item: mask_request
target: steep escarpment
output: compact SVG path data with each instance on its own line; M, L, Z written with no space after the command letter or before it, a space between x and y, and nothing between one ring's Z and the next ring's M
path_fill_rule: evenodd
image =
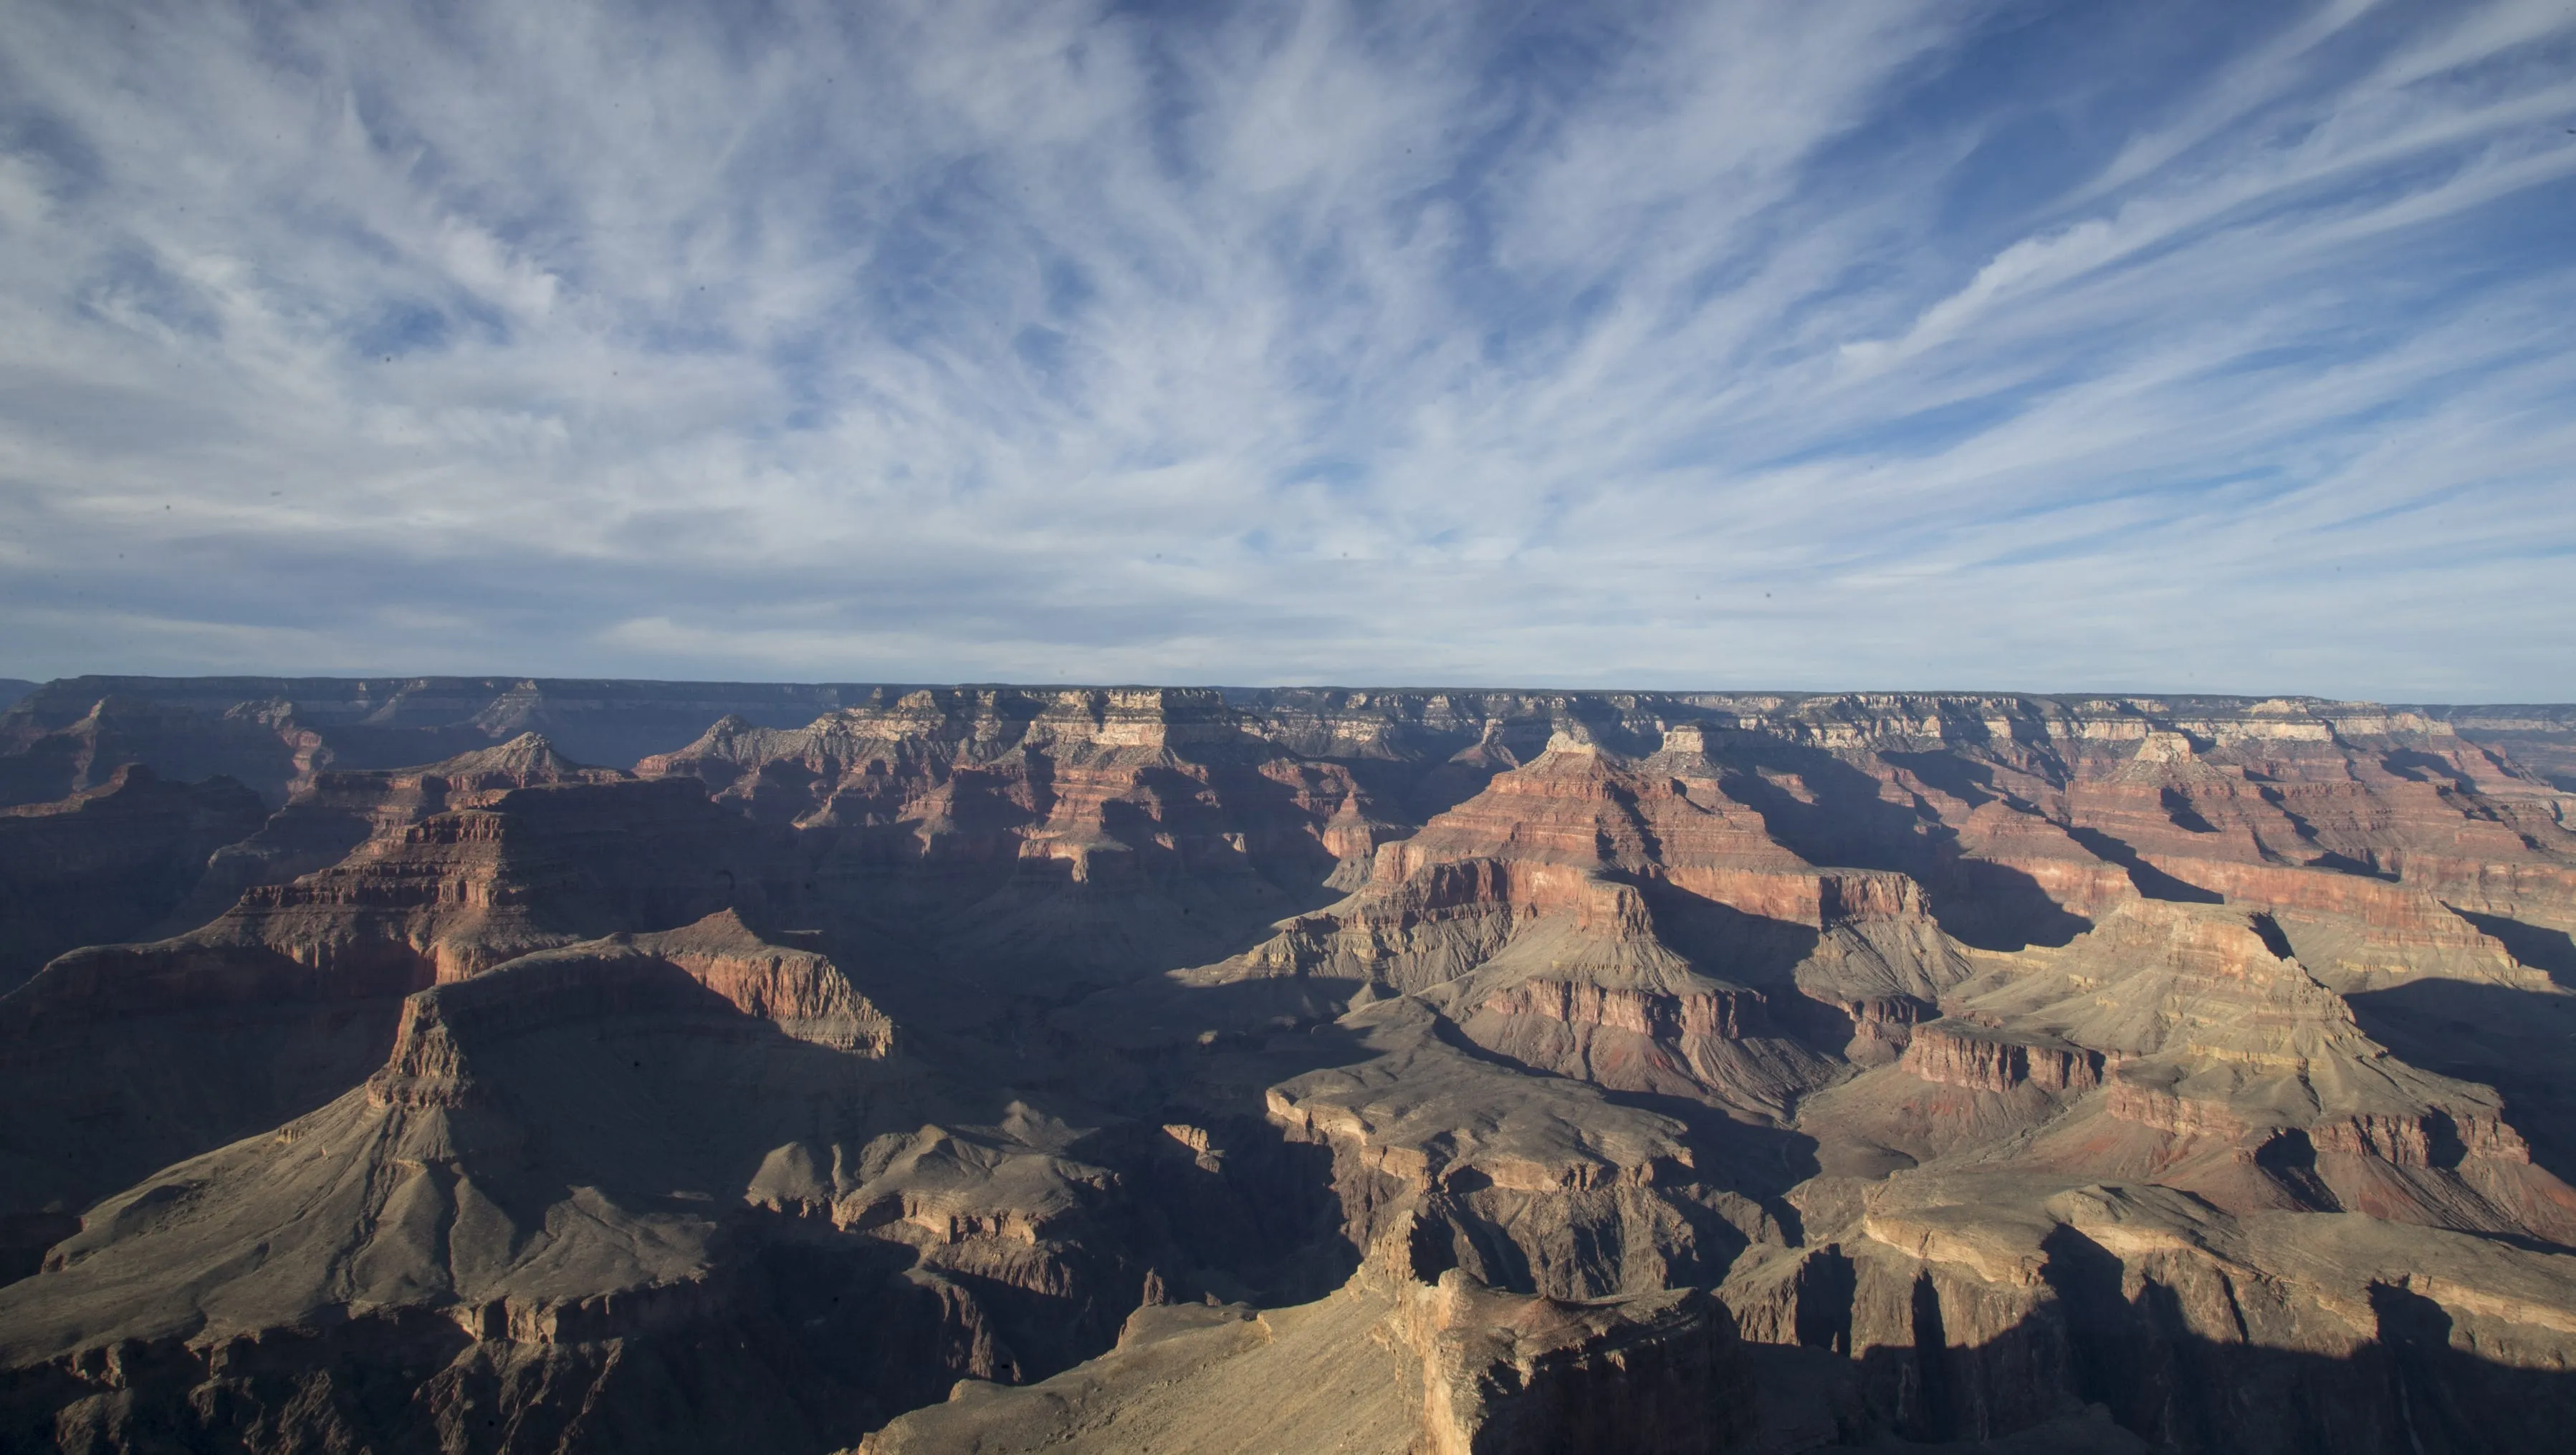
M139 762L120 766L107 782L51 803L0 809L0 994L16 987L56 954L81 946L127 939L161 921L181 905L208 876L208 858L222 847L259 832L265 815L257 796L231 780L215 779L196 785L167 782Z
M198 722L228 718L254 722L287 739L302 768L388 769L435 761L536 732L581 762L621 765L686 744L711 722L730 714L769 726L797 726L840 706L882 698L890 689L860 685L654 682L496 677L293 678L247 677L172 678L85 676L40 684L0 712L0 741L16 744L76 724L109 699ZM170 765L165 774L194 777Z
M2542 1449L2576 1412L2575 800L2522 752L2559 722L2297 699L1290 689L785 687L454 679L103 679L47 685L0 717L9 944L34 972L0 1008L0 1445L89 1449L792 1450L1808 1450L1969 1441L2022 1450Z
M299 750L306 747L291 730L282 731L267 703L241 702L211 713L137 697L81 695L82 710L71 714L42 690L0 714L0 804L42 804L108 785L127 765L144 764L160 779L185 782L224 777L248 786L272 803L282 799L299 770Z
M625 780L482 788L483 806L436 812L364 840L342 863L285 884L255 887L216 920L171 940L72 950L0 1002L0 1211L47 1228L135 1176L307 1112L357 1082L382 1058L404 995L532 952L611 932L671 930L732 906L765 915L801 891L792 847L709 803L689 786Z

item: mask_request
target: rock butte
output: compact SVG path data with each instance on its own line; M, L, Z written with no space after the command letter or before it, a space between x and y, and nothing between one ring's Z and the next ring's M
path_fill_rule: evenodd
M8 1450L1785 1452L1833 1449L2456 1451L2557 1448L2576 1401L2576 710L2206 698L845 686L466 679L88 679L46 683L0 716L0 1439Z

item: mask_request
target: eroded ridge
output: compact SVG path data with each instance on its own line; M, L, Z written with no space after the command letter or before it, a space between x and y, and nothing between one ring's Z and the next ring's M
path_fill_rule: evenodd
M2546 1449L2576 1415L2576 800L2554 773L2576 715L2274 699L641 684L488 680L85 679L48 685L0 720L0 1431L8 1449L1790 1451L1988 1441L1998 1450Z

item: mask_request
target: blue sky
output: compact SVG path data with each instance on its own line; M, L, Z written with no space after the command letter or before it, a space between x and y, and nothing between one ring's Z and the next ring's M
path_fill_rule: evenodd
M2469 701L2576 700L2576 3L1428 5L741 4L0 4L0 672L497 672L787 679L2206 690Z

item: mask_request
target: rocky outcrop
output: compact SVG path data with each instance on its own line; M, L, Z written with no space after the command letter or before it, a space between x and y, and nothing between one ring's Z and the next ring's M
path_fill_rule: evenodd
M433 979L458 979L528 951L609 930L671 928L732 904L769 907L794 898L795 856L780 842L709 803L693 783L567 781L486 791L481 804L434 813L363 843L342 862L286 884L253 887L228 914L193 935L206 944L258 944L302 963L325 967L396 960L417 965Z
M1833 1067L1774 1023L1773 1002L1806 994L1834 1005L1934 989L1964 973L1930 921L1918 885L1898 873L1816 869L1770 836L1760 816L1729 794L1704 756L1669 749L1636 763L1562 732L1534 761L1494 777L1484 791L1379 852L1366 884L1346 902L1284 924L1276 938L1210 973L1209 981L1275 979L1348 983L1343 996L1420 992L1441 1006L1474 1042L1521 1063L1625 1091L1712 1098L1753 1117L1777 1119L1799 1095L1833 1078Z
M524 734L513 740L419 767L368 771L333 769L311 772L296 786L283 807L255 832L214 851L195 890L167 919L167 933L183 933L215 919L255 888L287 884L305 875L329 869L371 840L396 837L413 825L442 812L489 807L511 789L579 783L608 783L627 775L572 763L536 734Z
M1139 1309L1108 1355L1024 1390L962 1383L947 1403L909 1414L860 1442L857 1455L974 1449L983 1452L1332 1449L1356 1452L1713 1452L1745 1448L1753 1432L1753 1397L1723 1315L1693 1290L1576 1304L1483 1289L1454 1270L1429 1285L1363 1281L1319 1304L1263 1311L1237 1306Z
M638 950L681 967L747 1015L773 1022L793 1038L879 1059L893 1053L894 1023L851 984L829 959L815 951L769 944L747 926L737 911L728 908L681 929L631 937Z
M942 1402L908 1413L861 1440L852 1455L921 1455L960 1450L991 1452L1060 1451L1073 1455L1168 1449L1240 1455L1283 1449L1341 1449L1360 1455L1401 1455L1419 1432L1421 1380L1406 1351L1391 1338L1391 1301L1376 1289L1351 1288L1314 1304L1259 1310L1239 1304L1141 1307L1128 1318L1112 1351L1036 1384L1015 1388L980 1380L960 1381Z
M1446 1043L1439 1018L1415 1002L1396 1000L1355 1012L1349 1023L1371 1056L1349 1067L1314 1071L1268 1089L1268 1116L1294 1140L1330 1148L1346 1241L1424 1279L1458 1267L1485 1286L1570 1300L1701 1282L1750 1237L1769 1235L1768 1214L1744 1195L1696 1189L1687 1130L1671 1119L1618 1106L1582 1083L1520 1077Z
M2051 1037L1991 1029L1971 1023L1942 1020L1914 1027L1901 1061L1906 1071L1926 1081L2003 1093L2025 1085L2049 1092L2079 1094L2102 1085L2103 1054Z
M1743 1039L1751 1018L1760 1015L1761 1000L1750 991L1717 991L1681 996L1652 996L1636 990L1608 989L1592 984L1572 981L1526 980L1489 998L1478 1009L1501 1016L1535 1016L1567 1024L1620 1030L1651 1039L1702 1038Z
M1415 1448L1436 1455L1538 1455L1542 1452L1635 1452L1639 1455L1696 1455L1739 1447L1753 1431L1749 1380L1731 1359L1733 1341L1704 1293L1686 1289L1587 1304L1514 1297L1482 1288L1453 1268L1431 1286L1409 1294L1398 1317L1424 1369L1422 1432Z
M1902 1173L1870 1198L1856 1289L1892 1271L1930 1293L1915 1300L1918 1328L1862 1333L1867 1297L1854 1297L1855 1343L1878 1337L1912 1357L1917 1388L1933 1394L1947 1375L1947 1400L1916 1401L1924 1435L1996 1433L2003 1422L1980 1417L1979 1355L2017 1341L2051 1366L2058 1391L2104 1405L2124 1426L2170 1447L2195 1450L2300 1448L2525 1448L2571 1406L2562 1370L2572 1259L2452 1233L2397 1234L2366 1216L2273 1212L2235 1218L2159 1188L2098 1185L2066 1188L2008 1175L1945 1178ZM2518 1394L2518 1405L2488 1421L2470 1417L2460 1398L2471 1387ZM2453 1341L2500 1356L2483 1368ZM1937 1344L1922 1337L1921 1317L1938 1316ZM2213 1379L2237 1391L2222 1401L2208 1397Z

